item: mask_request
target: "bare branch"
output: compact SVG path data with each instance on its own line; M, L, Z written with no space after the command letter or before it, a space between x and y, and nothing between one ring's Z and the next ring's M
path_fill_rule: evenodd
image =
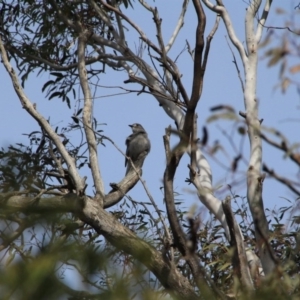
M255 16L261 4L261 0L252 0L247 9L245 23L246 21L246 40L248 55L247 66L244 65L245 71L245 82L244 99L246 111L245 117L248 128L248 133L250 144L250 157L247 174L247 197L254 223L256 240L259 253L265 274L269 274L275 267L272 253L264 250L270 246L264 243L268 243L269 230L264 208L262 192L263 180L263 175L261 175L262 159L261 125L258 115L258 105L256 97L256 86L258 50L258 43L254 31L254 22Z
M118 28L119 36L121 41L125 44L126 42L125 37L124 30L121 18L120 19L120 15L115 13L116 21L117 19ZM116 0L113 0L112 2L116 7Z
M238 76L239 79L241 84L242 90L244 93L244 85L241 75L238 65L235 55L228 41L227 36L226 39L228 45L233 57L233 62L236 68L236 69Z
M209 279L205 277L205 271L200 267L198 259L189 247L187 238L182 228L178 219L176 211L173 186L173 182L177 167L182 156L184 152L183 146L178 146L172 151L170 151L170 146L169 142L171 130L170 126L166 131L166 135L163 137L166 154L167 165L164 174L164 192L167 211L168 217L173 235L174 239L174 243L186 260L191 269L200 292L209 297L213 297L214 293L221 297L221 294L217 290L213 288L213 292L209 288L207 280L212 287L213 283L209 281Z
M195 41L194 63L192 92L190 101L188 105L188 110L195 110L201 94L202 90L204 73L206 69L203 69L202 60L202 56L204 48L204 37L203 37L205 29L206 23L206 17L201 4L199 0L193 0L194 7L197 15L198 24L197 25ZM193 126L189 126L190 132ZM186 121L188 117L188 113L187 112Z
M270 145L278 149L283 151L289 158L299 166L300 166L300 155L299 153L295 153L288 147L287 143L284 138L281 143L278 143L268 137L262 133L261 134L261 138ZM282 137L282 135L277 132L279 134L276 134Z
M84 189L85 185L84 180L80 176L76 168L76 164L74 160L70 155L63 144L59 137L51 127L45 118L36 110L34 106L26 96L22 87L21 86L14 70L9 62L5 48L2 41L0 36L0 46L1 54L3 61L5 67L11 78L15 91L18 96L22 106L38 123L45 131L52 140L56 146L66 162L68 167L69 172L74 182L78 194L81 194Z
M220 16L218 15L216 15L216 19L214 25L209 34L207 37L206 42L207 42L206 44L205 51L204 55L202 68L203 72L206 70L206 66L207 64L210 47L211 42L218 28L220 20Z
M197 145L198 148L196 152L196 156L197 168L192 170L190 173L190 180L196 188L198 197L201 201L214 216L218 219L225 231L226 237L230 239L229 231L224 212L223 213L222 202L213 195L212 180L212 175L210 166L207 160L200 149Z
M140 28L137 24L136 24L130 19L116 8L110 5L102 0L100 0L103 6L119 15L122 19L123 19L137 31L143 41L145 41L155 52L160 53L161 53L160 49L149 40L146 35Z
M263 25L264 28L267 28L267 30L272 29L287 30L292 33L296 35L300 35L300 32L298 31L296 31L292 29L288 26L282 26L284 27L278 26L269 26Z
M104 186L100 172L98 159L97 148L97 144L95 136L93 130L91 129L92 125L92 119L93 101L87 77L87 73L85 63L85 44L87 37L88 32L83 32L78 39L78 66L80 82L81 86L84 96L83 119L83 123L89 150L89 156L93 180L96 190L96 199L103 204L104 190Z
M138 0L144 8L151 12L153 12L154 8L149 5L146 1L142 0Z
M227 223L229 227L231 239L230 240L230 244L235 248L232 259L233 261L233 267L236 271L236 274L244 288L249 291L254 291L253 283L248 265L247 257L244 245L244 241L239 227L234 217L231 207L230 200L231 202L231 197L227 196L225 200L223 201L222 205L224 212L226 216Z
M266 164L263 164L263 171L269 174L269 176L275 179L283 184L287 187L294 193L298 196L300 196L300 190L296 189L292 181L287 178L284 177L279 175L272 169L268 168Z
M115 49L119 51L128 57L128 60L133 61L141 70L148 81L153 81L153 79L157 79L159 81L157 74L154 75L154 72L148 72L151 68L141 59L132 53L130 49L124 45L121 46L114 44ZM131 20L117 9L110 5L105 2L101 1L102 4L108 9L116 13L137 31L143 41L152 49L156 52L162 57L162 51L148 39L145 33ZM163 66L172 74L173 78L177 85L185 102L188 103L188 97L184 87L181 81L181 75L179 71L177 66L170 58L166 57L168 63ZM92 37L97 41L106 45L109 46L112 43L98 36L94 35ZM150 79L149 76L153 76L155 77Z
M183 4L182 5L182 9L174 30L168 43L165 48L166 53L170 52L169 51L172 47L176 39L181 28L183 27L185 14L189 3L189 0L184 0Z
M22 195L12 195L14 196L4 195L0 194L0 206L3 210L5 209L9 209L13 211L18 211L45 212L49 213L66 212L75 212L81 209L80 198L81 196L74 194L70 193L62 196L40 198L39 201L32 205L35 201L34 197L25 197Z
M256 36L257 43L259 43L261 39L262 35L263 28L267 19L267 18L269 14L270 8L273 0L266 0L265 6L261 17L258 21Z
M261 5L262 0L251 0L249 6L247 7L246 14L245 22L246 36L246 42L248 54L249 55L252 53L257 53L258 39L260 39L261 34L261 29L258 30L258 35L260 35L259 37L255 37L254 27L254 23L255 17L259 8Z
M132 231L121 224L109 213L102 209L97 202L91 200L86 198L83 212L81 215L81 219L92 226L99 234L103 234L106 239L114 246L133 256L146 266L160 281L165 288L176 296L187 299L196 300L198 297L193 290L189 282L170 263L164 259L163 255L156 250L156 249L137 237Z
M223 5L214 5L208 0L202 0L205 5L211 10L221 15L225 25L230 39L233 44L237 49L240 55L244 65L246 65L248 59L244 48L242 44L237 37L233 27L232 22L226 9Z
M98 234L103 234L108 241L115 247L124 251L128 254L134 257L149 268L160 281L165 288L176 296L186 299L197 300L198 298L189 282L185 278L176 268L171 265L169 261L166 261L162 254L144 241L138 238L132 231L121 224L109 213L104 210L97 201L86 197L82 198L73 193L62 197L42 198L37 205L31 206L32 199L29 197L14 196L5 200L0 197L0 205L1 209L8 208L20 211L25 211L29 209L33 212L64 212L72 212L79 216L84 222L92 226Z

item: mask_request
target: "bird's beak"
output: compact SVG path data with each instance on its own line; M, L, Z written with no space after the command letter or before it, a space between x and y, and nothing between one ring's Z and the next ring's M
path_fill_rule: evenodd
M134 126L132 125L127 125L132 128Z

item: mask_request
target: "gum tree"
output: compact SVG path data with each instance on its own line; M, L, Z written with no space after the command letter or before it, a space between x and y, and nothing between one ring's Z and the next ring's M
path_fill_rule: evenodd
M245 32L246 48L236 36L230 17L222 1L211 2L206 0L183 1L179 17L170 39L166 41L162 32L162 22L158 9L145 1L104 1L100 0L76 1L3 1L1 8L1 38L0 45L2 62L10 77L21 105L37 122L40 129L35 151L28 150L31 157L26 157L26 151L19 154L29 171L24 176L25 180L14 186L11 173L2 176L1 206L5 212L3 220L10 223L11 231L0 249L15 249L19 237L24 240L23 231L45 217L52 227L59 225L61 237L54 231L49 240L57 242L67 253L69 248L64 242L76 241L82 247L80 237L89 244L96 240L99 235L105 237L105 246L109 257L115 257L119 253L128 276L130 266L141 264L159 284L154 287L177 298L193 299L217 297L225 298L224 291L232 288L233 278L222 291L223 280L229 273L213 274L202 253L198 248L198 224L194 217L188 216L188 233L184 228L185 223L175 204L174 178L183 155L187 153L191 159L187 170L189 184L193 185L199 199L223 227L227 240L235 250L232 262L234 274L238 275L242 288L253 292L258 281L258 259L252 250L246 251L242 233L232 213L229 197L223 202L214 195L211 166L202 152L205 137L200 142L197 132L198 125L196 112L203 89L203 81L209 58L210 45L221 19L225 25L231 42L237 49L243 65L244 77L241 81L244 95L245 111L239 113L245 120L251 147L247 176L247 198L251 211L255 232L255 243L266 276L275 269L277 262L269 242L269 231L263 205L262 188L264 177L262 173L261 119L259 119L256 95L257 51L272 1L250 1L245 15ZM98 162L98 146L104 139L114 142L97 130L93 114L94 97L90 87L107 68L125 73L124 90L131 84L138 84L142 89L138 92L151 94L165 112L175 123L175 128L167 127L164 139L166 166L163 176L163 187L167 218L165 219L148 190L150 201L158 216L158 221L148 212L156 234L150 242L133 231L123 213L115 215L112 210L136 184L141 179L141 168L136 168L116 184L111 184L111 190L106 192L100 166ZM47 81L42 88L49 99L59 98L71 106L70 94L76 95L75 87L79 85L84 99L81 107L73 117L74 124L72 128L81 128L85 142L74 147L65 136L52 127L26 95L22 87L33 71L49 73L56 79ZM170 53L183 24L188 5L192 6L197 22L193 49L188 45L193 61L192 86L190 92L184 85L175 59ZM148 11L153 19L153 29L156 33L156 40L149 40L141 25L134 23L127 11L138 6ZM91 197L86 193L87 181L80 174L81 165L89 166L93 181L94 193ZM146 59L131 47L131 33L149 51ZM206 15L202 5L207 6L210 18L215 13L215 24L206 32ZM15 168L17 151L13 147L11 153L1 153ZM63 292L75 296L85 295L92 297L87 291L80 293L63 286ZM101 256L95 247L92 251L101 269ZM179 138L178 144L172 149L169 142L173 135ZM81 270L80 275L93 287L94 281ZM55 258L47 269L51 275L55 267ZM49 252L60 249L56 244L46 248ZM89 154L82 163L82 151ZM58 213L60 218L48 219ZM66 219L68 223L61 226L61 221ZM222 274L222 280L215 279ZM50 280L57 282L53 275ZM21 73L19 79L16 69Z
M259 15L259 9L263 1L252 1L247 8L245 20L245 34L246 48L236 35L231 20L222 1L217 1L217 5L213 5L210 1L203 1L208 8L220 15L225 25L231 42L237 49L242 62L244 73L244 77L241 81L244 95L245 112L240 112L240 115L246 120L247 128L250 144L250 156L247 174L247 198L253 219L255 230L256 241L259 249L259 253L265 274L269 274L274 269L275 263L274 256L271 251L271 248L267 246L269 234L268 225L264 210L262 192L262 188L265 175L261 174L262 168L262 141L260 136L262 119L259 119L257 98L256 94L257 76L258 47L262 37L263 29L273 0L266 1L262 11Z

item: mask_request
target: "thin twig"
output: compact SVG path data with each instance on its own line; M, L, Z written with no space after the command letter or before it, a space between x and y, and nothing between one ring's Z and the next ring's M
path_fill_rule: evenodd
M238 77L240 81L243 93L244 93L244 85L243 81L241 77L240 69L239 69L235 55L229 43L227 36L225 37L226 39L226 41L229 48L232 54L233 58L233 62L235 66L237 71Z
M300 191L295 188L290 180L284 177L279 175L273 170L269 168L268 168L266 164L263 164L263 171L267 173L272 177L283 184L287 187L298 196L300 196Z

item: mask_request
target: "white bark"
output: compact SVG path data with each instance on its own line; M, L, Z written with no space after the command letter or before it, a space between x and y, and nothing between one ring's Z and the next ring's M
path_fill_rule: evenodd
M245 81L244 84L244 103L246 112L241 114L246 120L248 128L248 133L250 144L250 156L247 174L247 197L253 219L259 253L264 271L267 275L274 269L275 265L273 257L270 248L265 245L268 241L268 225L264 211L262 196L262 189L263 177L261 176L262 158L262 146L260 134L260 122L258 114L258 106L256 97L258 48L259 42L261 38L263 27L266 21L272 0L266 0L264 9L255 33L255 19L262 2L261 0L255 0L251 1L247 9L245 20L246 51L236 35L230 18L228 13L221 1L217 1L219 5L214 5L208 0L202 0L205 5L210 9L221 15L232 44L235 46L239 53L243 64Z
M130 79L148 86L153 95L160 104L166 113L177 125L178 130L182 130L184 124L185 114L181 108L175 103L175 99L167 91L173 92L171 88L167 89L160 83L160 78L156 71L148 64L124 45L126 45L125 41L118 35L116 31L112 31L117 42L113 44L114 49L122 53L129 60L135 64L146 78L140 78L135 76L132 70L127 69ZM225 230L227 236L229 239L229 232L222 206L220 200L213 195L212 182L212 175L210 165L199 147L196 152L196 159L197 169L201 171L194 182L200 200L221 223ZM122 16L138 33L144 41L154 49L154 51L159 51L159 49L149 41L148 37L145 34L137 25L130 21ZM167 63L170 63L173 71L179 79L181 76L176 64L171 64L168 59ZM144 1L139 1L150 11L155 15L155 10ZM180 22L183 22L183 19L186 8L187 2L184 2L180 18ZM105 42L98 36L93 38L100 43ZM160 51L165 55L169 49L168 46ZM177 26L172 36L175 36L179 27ZM113 9L118 13L120 13L117 9ZM157 32L158 36L160 36L160 32ZM161 39L162 46L164 45Z
M268 0L265 2L265 6L262 14L259 20L258 21L256 36L257 43L259 43L261 39L264 26L270 10L271 5L273 0Z
M96 198L103 206L104 190L104 186L100 171L98 159L97 146L96 138L94 131L92 127L93 109L93 101L89 84L88 85L87 72L85 62L85 55L86 43L85 38L86 34L84 32L83 35L78 38L78 66L80 82L81 87L84 95L83 118L83 124L89 150L89 160L91 168L94 183L96 191Z
M8 59L6 51L0 36L0 50L3 62L6 69L11 78L14 88L23 108L36 120L47 133L49 137L57 147L60 153L64 159L67 165L69 173L73 181L76 188L77 193L80 194L84 190L85 184L85 179L81 178L76 167L75 161L70 155L59 137L48 122L37 110L31 102L27 97L21 85L15 72Z
M262 143L260 135L260 128L261 126L258 114L258 105L256 95L258 48L259 41L261 36L261 26L259 26L257 31L255 34L254 25L254 20L261 3L261 1L256 0L251 2L247 9L245 25L246 35L246 41L248 56L248 60L244 67L245 77L245 84L244 97L246 113L246 120L248 127L248 133L250 144L250 157L247 175L247 197L254 223L255 229L255 233L262 265L265 274L271 273L275 266L275 263L266 243L268 243L268 233L269 233L267 220L265 215L262 194L262 184L263 180L261 179L262 157ZM266 3L271 3L267 0ZM265 20L268 15L265 15Z
M169 51L173 45L176 39L178 34L184 23L184 19L188 4L189 4L189 0L184 0L182 7L182 11L181 12L177 23L172 35L171 35L170 39L165 48L166 53L169 52Z

